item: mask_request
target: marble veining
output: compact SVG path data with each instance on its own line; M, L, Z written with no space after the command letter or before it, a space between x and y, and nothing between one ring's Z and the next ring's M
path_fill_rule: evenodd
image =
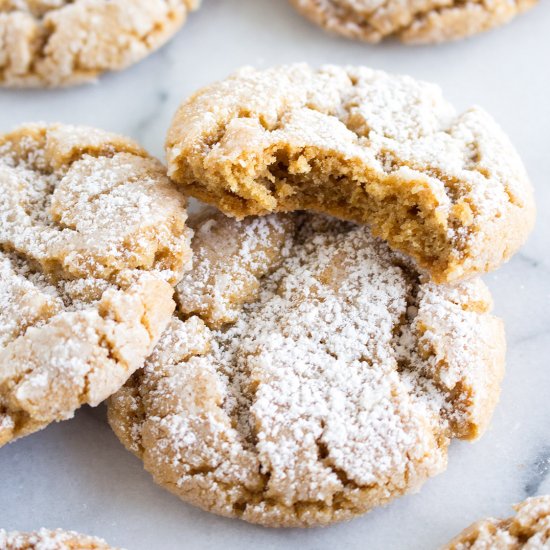
M265 66L296 61L364 64L441 83L447 97L462 109L476 102L489 110L503 126L522 155L535 187L539 212L536 229L526 246L502 269L485 277L494 295L496 313L505 320L508 340L507 372L499 405L488 433L475 444L459 442L452 445L447 472L427 482L418 494L408 496L353 522L323 529L275 531L213 516L185 504L155 485L138 460L124 450L106 424L104 407L82 409L72 421L61 423L0 449L0 528L30 530L44 526L70 528L101 536L126 549L237 549L248 548L318 550L339 548L379 550L436 549L470 523L484 516L509 516L512 504L530 495L550 493L550 372L548 354L550 347L550 218L544 210L550 206L548 139L550 73L547 58L550 47L550 2L545 2L510 25L467 41L433 47L406 47L396 43L369 46L326 35L300 17L282 0L204 0L204 5L167 47L125 72L107 75L96 85L58 91L0 91L0 132L23 122L39 120L89 124L131 136L162 158L165 132L180 101L200 87L245 65Z
M524 488L526 496L532 496L537 494L539 489L548 476L550 468L550 446L545 446L540 451L531 465L528 470L528 474L529 478Z

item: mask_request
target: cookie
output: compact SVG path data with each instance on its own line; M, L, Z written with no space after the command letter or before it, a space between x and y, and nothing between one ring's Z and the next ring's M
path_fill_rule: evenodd
M463 532L446 546L443 550L518 550L522 548L533 550L542 550L550 547L550 496L541 496L528 499L514 507L516 515L510 518L502 520L492 518L475 523Z
M64 531L60 529L54 530L41 529L33 533L8 532L0 529L0 550L75 550L79 549L86 550L109 550L112 548L102 539L79 534L73 531Z
M123 69L140 60L169 40L183 24L188 13L199 6L201 0L0 0L0 85L19 87L53 87L73 85L93 81L103 72Z
M186 201L168 180L163 165L129 140L94 129L59 125L29 125L0 136L0 445L44 427L50 422L69 418L81 404L97 405L120 387L137 368L141 367L168 323L174 310L173 287L181 277L190 259L190 232L186 225Z
M395 37L406 43L419 44L438 43L450 40L462 39L507 23L517 15L534 6L538 0L407 0L391 0L384 2L377 0L290 0L299 12L327 30L351 38L376 43L385 38Z
M395 76L365 68L327 66L316 71L304 65L290 65L263 71L245 69L228 79L205 88L183 103L176 115L166 141L170 176L188 193L236 217L306 209L324 212L347 220L370 224L375 235L389 242L392 247L413 257L420 267L428 271L436 282L456 281L495 269L518 249L532 228L534 217L532 189L523 165L506 136L487 113L476 106L459 115L443 97L438 87L401 76Z
M491 295L479 278L454 286L435 285L421 276L408 261L371 236L368 228L318 215L287 216L279 214L239 221L209 212L194 221L194 267L177 287L178 312L147 362L109 402L109 422L124 445L144 461L144 465L158 483L185 500L208 511L269 526L316 526L349 519L406 493L417 490L427 478L445 470L449 443L453 438L474 439L486 428L498 398L505 348L502 322L490 314Z

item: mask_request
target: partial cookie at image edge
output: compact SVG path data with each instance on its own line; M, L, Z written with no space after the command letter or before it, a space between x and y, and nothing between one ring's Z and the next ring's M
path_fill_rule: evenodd
M37 531L33 532L6 531L0 528L0 550L124 550L121 548L115 548L108 545L106 541L100 538L81 534L74 531L65 531L61 529L51 530L43 528Z
M35 125L21 127L0 137L0 279L0 427L0 445L41 429L52 422L70 418L82 404L97 405L118 389L133 372L142 365L169 321L174 309L173 288L190 262L190 231L187 226L186 201L169 180L163 165L130 140L95 129L57 124Z
M290 0L291 4L304 16L327 31L350 38L376 44L384 39L395 37L408 44L434 44L467 38L506 24L516 17L536 5L539 0L497 0L490 3L471 0L464 2L449 3L443 7L439 1L427 1L421 9L413 1L409 0L410 7L400 1L387 2L381 7L378 2L370 4L368 0L351 5L350 0Z
M167 42L183 25L189 13L199 7L201 0L77 0L69 2L65 0L54 7L48 6L34 14L32 8L12 0L5 0L0 9L0 86L13 87L60 87L76 85L94 81L104 72L122 70L141 60Z
M548 548L550 544L550 496L545 495L530 498L514 506L515 515L506 519L499 519L491 518L479 521L467 528L441 550L487 550L491 549L506 550L518 550L522 548L527 548L531 550L542 550Z

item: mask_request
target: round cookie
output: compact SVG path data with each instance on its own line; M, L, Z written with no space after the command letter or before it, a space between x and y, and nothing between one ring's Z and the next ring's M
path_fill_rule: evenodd
M147 362L109 402L109 422L125 446L142 460L157 482L186 501L212 512L270 526L316 526L349 519L406 493L417 490L427 478L445 470L448 446L452 438L473 439L482 433L489 421L498 398L503 369L505 344L502 323L490 314L491 297L479 278L456 286L434 285L418 274L408 261L371 236L367 228L317 215L286 216L276 215L239 221L209 212L194 220L194 267L177 287L178 312Z
M383 2L376 0L290 0L299 12L327 30L355 39L376 43L385 38L396 37L404 42L416 44L438 43L467 37L507 23L517 15L534 6L538 0L448 0L390 0Z
M0 86L45 86L52 87L73 85L93 81L103 72L123 69L140 60L169 40L183 24L188 13L199 6L201 0L0 0Z
M104 550L116 550L110 546L102 539L80 534L73 531L64 531L60 529L54 530L41 529L35 532L28 533L14 532L8 532L0 529L0 548L3 550Z
M186 202L167 177L163 165L129 140L91 128L56 125L29 125L0 136L0 445L42 428L50 422L69 418L81 404L96 405L115 392L136 369L141 367L169 321L174 309L173 287L180 279L190 257L190 231L186 226Z
M550 496L541 496L528 499L514 507L516 515L510 518L502 520L492 518L474 523L446 546L443 550L518 550L522 548L533 550L544 549L550 547Z
M439 87L365 68L327 66L316 71L305 65L291 65L260 71L245 69L223 81L205 88L184 102L175 116L166 143L170 176L188 193L238 218L281 211L315 210L360 223L370 224L374 234L386 240L393 248L412 256L420 267L428 271L436 282L456 281L497 268L519 248L532 228L534 217L533 192L524 168L510 141L489 115L476 106L459 115L442 96Z

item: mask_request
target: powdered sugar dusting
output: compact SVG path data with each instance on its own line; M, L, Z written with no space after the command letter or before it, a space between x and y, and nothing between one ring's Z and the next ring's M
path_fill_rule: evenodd
M446 546L443 550L482 550L496 548L504 550L514 550L520 548L531 550L546 550L550 544L550 496L541 496L530 498L515 506L516 515L505 520L491 519L479 521L468 528Z
M0 137L0 386L0 444L35 430L51 421L70 417L81 403L96 404L115 391L136 368L140 367L166 324L173 309L171 285L178 281L189 260L189 231L186 227L185 201L169 182L161 165L130 141L96 130L57 125L47 126L33 125Z
M375 43L387 37L396 36L405 42L420 43L430 43L463 38L508 22L512 17L534 5L538 0L494 0L488 3L483 0L389 0L382 2L378 0L291 0L294 5L305 15L328 30L353 38Z
M219 329L219 317L208 308L179 309L186 322L175 320L160 349L174 346L174 334L197 329L197 312L212 329L200 324L201 339L210 343L195 354L156 355L110 403L110 421L125 443L144 458L146 468L181 497L214 512L271 525L313 525L346 519L418 487L426 478L443 470L450 437L475 437L490 417L502 374L503 351L501 323L488 314L491 300L481 282L465 283L463 291L424 283L412 267L371 236L367 229L320 216L303 215L284 226L286 247L257 273L253 259L259 233L273 230L276 218L237 223L216 215L198 224L193 249L208 249L188 279L195 277L195 285L187 285L193 304L209 303L210 292L220 277L227 290L225 301L239 310ZM226 234L239 235L239 253L224 248ZM242 292L241 273L246 272L259 281ZM228 286L225 251L236 285ZM217 243L217 263L211 263L213 243Z
M108 550L112 548L103 539L79 534L73 531L64 531L60 529L54 530L48 530L43 528L37 531L29 533L15 532L10 532L0 529L0 547L4 550L76 550L80 549L85 550Z
M173 272L166 272L166 278L175 282L182 275L181 254L178 250L185 223L185 202L173 188L164 174L162 166L154 160L131 153L113 151L107 140L105 150L94 156L83 154L72 162L57 169L48 147L48 134L41 135L38 129L36 134L16 135L16 142L4 138L0 144L0 174L3 197L0 207L0 237L4 250L12 250L39 265L41 269L58 278L69 278L94 276L108 279L124 268L173 268L156 259L166 256L174 261Z
M37 17L41 17L46 13L63 7L75 1L73 0L3 0L3 2L0 6L0 12L4 11L5 12L16 11L27 12Z
M194 220L190 219L190 225L199 233L195 239L200 242L200 246L194 246L193 271L186 273L177 287L176 295L182 311L188 314L193 313L208 317L209 325L216 326L235 321L242 306L259 287L259 279L271 270L272 266L288 255L291 242L290 235L293 221L290 217L270 216L263 218L249 218L237 224L210 210ZM223 246L219 247L222 239Z
M63 86L92 81L103 71L122 69L138 61L165 43L183 24L189 12L199 7L199 0L0 0L0 85L11 86Z
M371 224L374 232L395 248L411 256L439 282L459 280L496 268L521 245L532 227L534 215L532 189L520 158L502 130L486 112L475 106L460 114L445 100L438 86L364 67L325 66L317 69L299 63L263 70L245 68L225 80L204 88L181 105L166 139L169 174L192 195L215 205L226 213L237 217L281 211L315 210L360 223Z

